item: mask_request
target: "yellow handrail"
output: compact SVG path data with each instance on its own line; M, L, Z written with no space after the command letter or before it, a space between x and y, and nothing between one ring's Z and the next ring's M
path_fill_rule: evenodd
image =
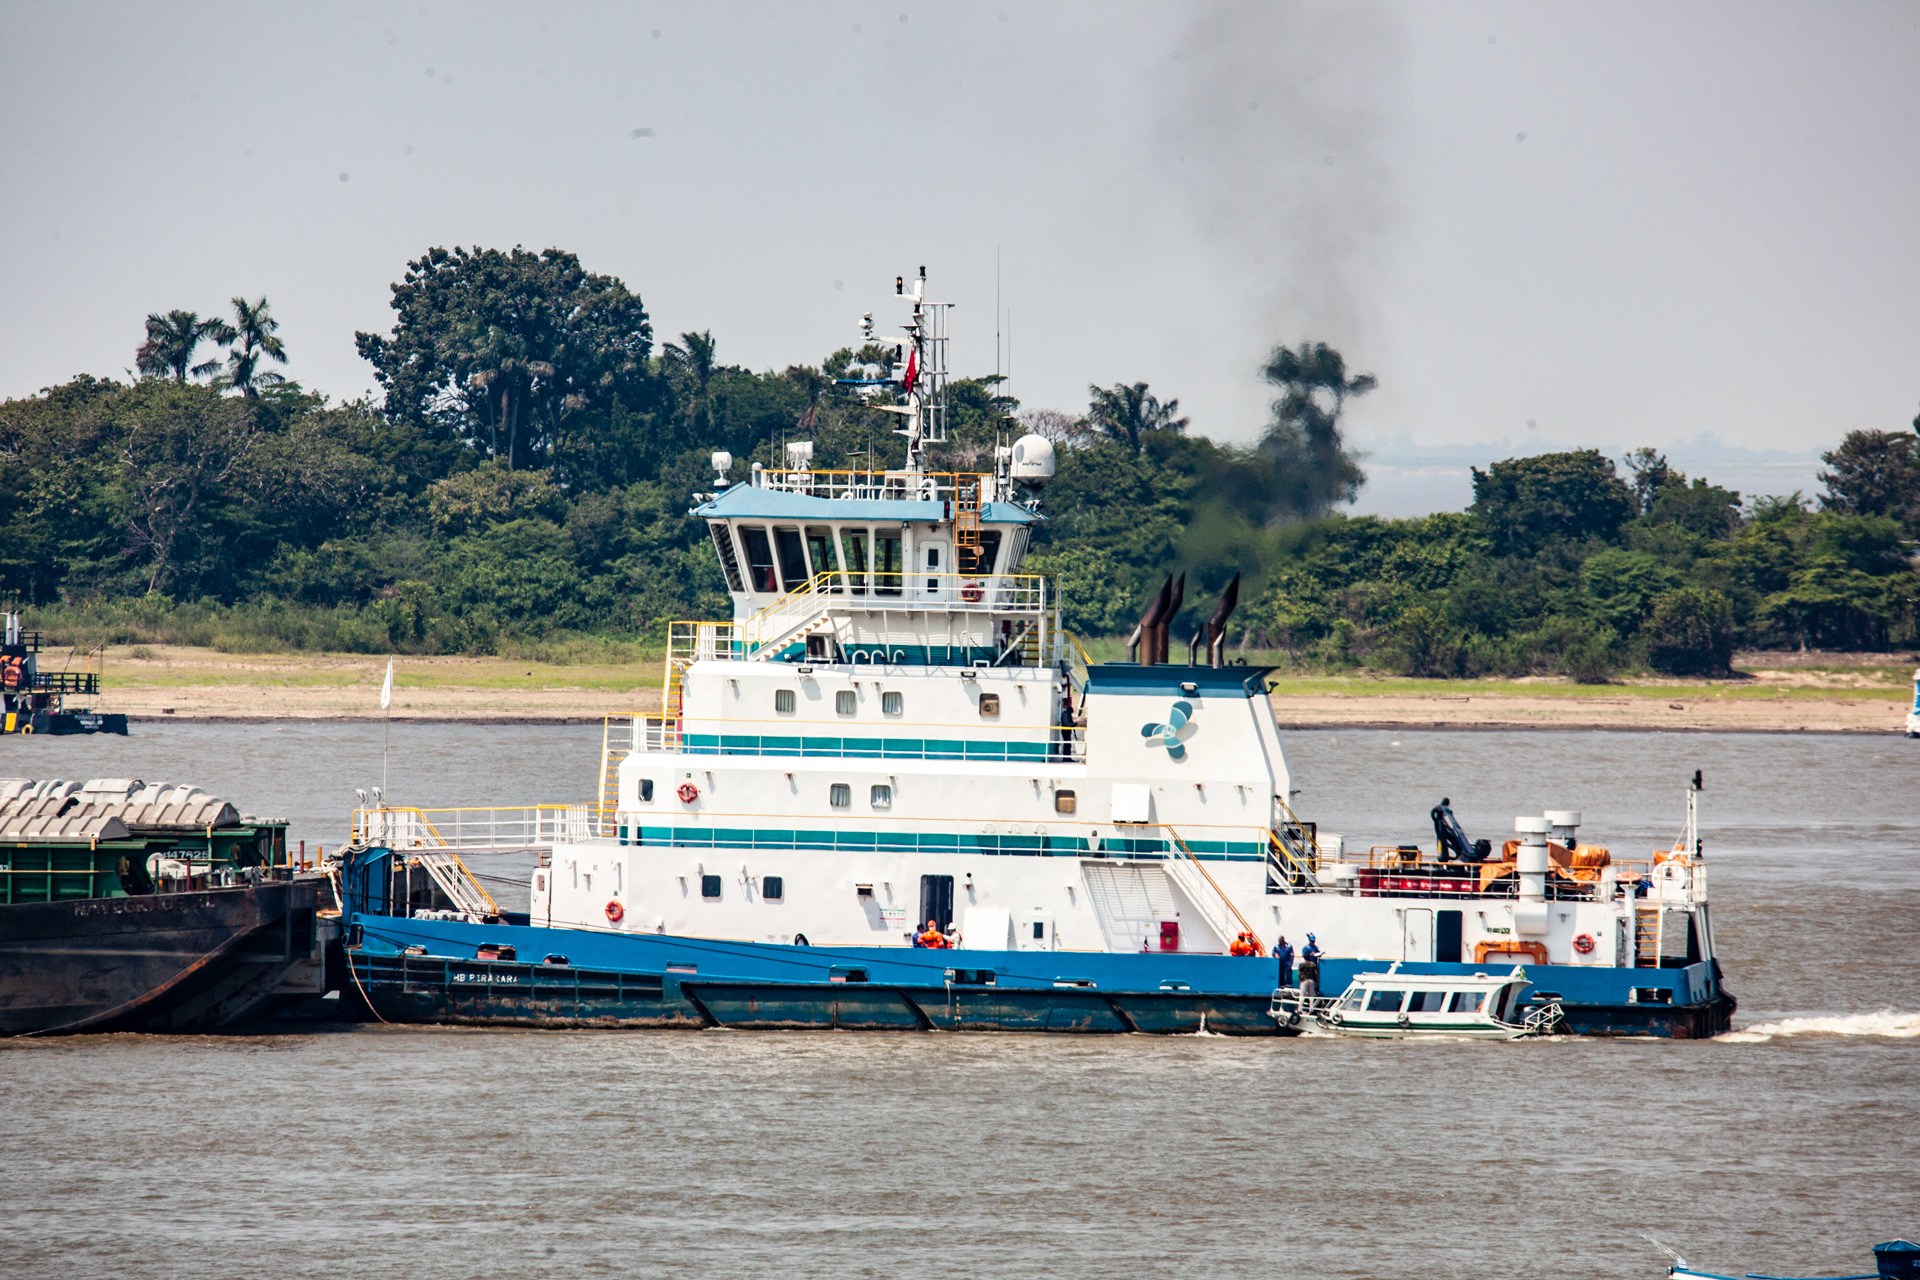
M1166 824L1160 824L1178 847L1200 872L1234 916L1243 930L1259 939L1258 933L1234 902L1217 883L1174 828Z

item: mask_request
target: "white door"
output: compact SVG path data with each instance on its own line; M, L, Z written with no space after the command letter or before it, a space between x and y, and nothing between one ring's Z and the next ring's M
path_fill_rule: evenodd
M1432 961L1434 957L1433 914L1431 909L1408 909L1404 912L1403 961Z
M945 541L924 540L915 542L915 554L918 560L913 576L913 588L917 598L929 601L943 601L951 598L952 567L949 561L949 547Z

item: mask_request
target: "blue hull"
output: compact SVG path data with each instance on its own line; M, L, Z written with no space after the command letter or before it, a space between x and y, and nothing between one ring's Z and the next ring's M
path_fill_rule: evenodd
M387 1021L552 1026L873 1029L1286 1034L1266 1012L1278 973L1271 959L1187 954L920 950L900 947L805 947L660 935L464 923L356 914L351 920L353 978L370 1008ZM1622 970L1569 966L1528 966L1537 993L1557 993L1574 1033L1698 1038L1724 1031L1733 1006L1706 963L1683 968ZM1323 990L1340 991L1357 971L1379 971L1385 962L1323 960ZM1402 972L1468 973L1485 966L1406 963ZM512 959L477 959L482 948L512 948Z

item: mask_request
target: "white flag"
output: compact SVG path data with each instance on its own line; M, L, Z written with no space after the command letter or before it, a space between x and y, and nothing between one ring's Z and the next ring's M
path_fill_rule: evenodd
M388 666L380 697L380 706L384 710L390 707L393 688L393 678L394 670L392 657L390 657Z

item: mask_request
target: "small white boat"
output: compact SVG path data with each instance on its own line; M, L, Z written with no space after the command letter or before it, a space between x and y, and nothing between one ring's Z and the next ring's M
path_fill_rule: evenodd
M1512 1039L1552 1033L1565 1017L1556 998L1527 998L1532 985L1521 965L1506 974L1439 975L1402 973L1398 961L1383 972L1357 974L1340 997L1303 997L1295 987L1275 991L1270 1012L1283 1027L1297 1027L1309 1019L1327 1033L1367 1038L1402 1038L1428 1036L1489 1039Z

